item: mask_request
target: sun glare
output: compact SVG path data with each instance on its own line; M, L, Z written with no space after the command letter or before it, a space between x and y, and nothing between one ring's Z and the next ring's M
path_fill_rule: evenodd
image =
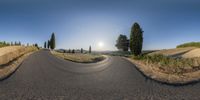
M105 45L104 44L103 42L99 42L98 45L99 48L101 48Z

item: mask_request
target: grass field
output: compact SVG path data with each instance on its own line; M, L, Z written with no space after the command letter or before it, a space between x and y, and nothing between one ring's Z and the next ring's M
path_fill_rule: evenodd
M154 55L150 55L136 56L132 56L132 59L138 60L142 61L145 65L154 65L152 66L157 67L161 70L159 71L170 74L180 74L187 73L199 70L200 68L200 59L199 57L193 58L174 58L168 57L160 54L156 54Z
M75 54L71 53L61 53L53 51L52 50L52 54L57 55L55 56L60 57L66 60L67 60L80 63L94 63L99 61L103 61L101 60L105 59L105 57L101 55L90 54L86 54L76 53Z
M170 49L158 50L160 51L153 52L147 55L155 55L159 54L171 57L181 57L181 55L190 51L190 50L197 49L194 47L188 47L184 48L180 48Z

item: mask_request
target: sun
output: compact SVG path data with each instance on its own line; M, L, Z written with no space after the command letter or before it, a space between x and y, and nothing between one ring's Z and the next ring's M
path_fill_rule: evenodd
M98 42L98 46L99 48L103 48L104 44L103 42Z

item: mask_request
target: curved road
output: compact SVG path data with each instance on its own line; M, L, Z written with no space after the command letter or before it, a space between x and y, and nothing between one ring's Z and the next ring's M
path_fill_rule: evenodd
M133 64L124 59L120 57L113 57L109 58L107 62L103 63L86 65L84 64L78 64L71 62L62 60L57 58L52 55L47 51L40 51L35 53L30 56L24 61L20 67L13 75L6 79L0 82L0 100L25 100L29 99L50 100L200 100L200 83L184 86L172 86L163 84L147 79L135 68Z

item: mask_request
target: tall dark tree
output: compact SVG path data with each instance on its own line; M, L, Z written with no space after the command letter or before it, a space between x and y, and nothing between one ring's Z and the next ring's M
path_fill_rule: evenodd
M21 45L21 42L19 41L18 45L22 46Z
M44 47L45 49L47 46L47 44L45 40Z
M50 41L48 39L47 46L48 50L50 47Z
M75 50L73 48L72 53L75 53Z
M13 46L13 42L11 42L11 46Z
M6 45L6 43L7 42L3 41L3 45Z
M126 35L124 35L120 34L116 42L117 42L115 46L117 47L117 49L124 51L128 51L129 47L129 40L128 40Z
M71 53L71 49L70 50L69 48L68 53Z
M50 41L50 47L51 49L55 49L56 45L56 41L55 43L56 39L55 41L55 35L56 34L52 33Z
M138 23L134 23L131 29L130 38L130 49L133 54L137 56L138 55L140 55L142 51L143 41L143 31Z
M92 52L91 47L90 45L89 47L89 53L91 53Z
M81 48L81 53L83 53L83 48Z
M39 48L37 43L33 45L36 47Z

